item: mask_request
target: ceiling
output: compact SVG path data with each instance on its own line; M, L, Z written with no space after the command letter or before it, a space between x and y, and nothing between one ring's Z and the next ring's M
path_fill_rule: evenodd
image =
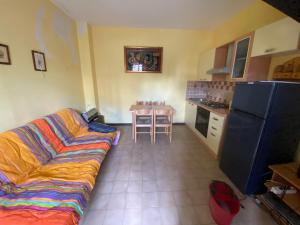
M196 29L209 29L220 24L244 8L245 8L256 0L53 0L51 1L74 19L87 22L91 24L103 26L117 26L134 27L157 28L173 28Z

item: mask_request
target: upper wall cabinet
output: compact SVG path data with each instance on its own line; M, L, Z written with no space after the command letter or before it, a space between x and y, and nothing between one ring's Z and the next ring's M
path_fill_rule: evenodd
M299 45L300 23L290 18L285 18L278 21L263 27L255 31L253 46L251 57L272 54L282 52L291 51L299 49Z
M249 51L253 36L251 35L250 35L240 39L235 42L235 45L234 50L235 48L234 54L234 58L232 70L232 79L243 79L245 74L246 74L249 58Z
M234 49L232 69L231 76L231 80L236 81L251 81L266 80L271 60L271 56L251 57L250 58L252 49L254 36L254 32L238 39L234 43Z

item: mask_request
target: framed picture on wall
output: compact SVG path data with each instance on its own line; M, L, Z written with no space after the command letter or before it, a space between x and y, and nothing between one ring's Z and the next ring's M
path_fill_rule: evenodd
M163 48L161 47L135 47L125 46L124 49L124 56L125 72L130 73L161 73L162 71L162 66Z
M36 71L47 71L46 63L45 58L45 54L42 52L37 51L33 50L32 51L32 56L33 60L34 68Z
M8 45L2 44L0 44L0 64L3 64L10 65L11 63L9 49Z

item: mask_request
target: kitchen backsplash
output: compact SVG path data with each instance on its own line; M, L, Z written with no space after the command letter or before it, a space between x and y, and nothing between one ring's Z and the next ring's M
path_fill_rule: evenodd
M187 99L192 98L207 98L214 101L223 102L229 103L232 99L235 84L234 82L224 81L188 81L187 83L186 96Z

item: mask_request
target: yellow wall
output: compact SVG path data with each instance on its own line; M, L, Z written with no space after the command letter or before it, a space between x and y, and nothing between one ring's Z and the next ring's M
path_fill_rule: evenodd
M211 31L178 30L172 29L142 29L101 27L93 26L91 34L95 60L96 75L98 90L98 102L100 106L100 110L105 116L107 122L116 123L127 123L131 121L130 115L127 108L137 100L164 100L175 107L177 111L175 122L184 122L185 95L186 81L199 78L199 66L201 53L211 48L214 48L235 39L244 34L254 30L262 26L284 17L284 15L275 9L261 1L257 0L251 6L237 14L221 25ZM160 46L164 47L163 65L163 74L130 74L124 73L124 58L123 47L126 45L141 46Z
M100 110L105 116L106 121L112 123L127 123L131 122L131 116L128 110L131 104L135 103L136 100L165 100L167 104L171 104L177 110L174 121L179 122L184 122L185 94L187 80L196 79L199 52L210 44L211 39L211 33L191 30L159 29L110 28L98 27L92 27L92 35L94 50L95 63L99 100ZM159 46L163 47L163 72L160 74L146 74L124 73L124 46Z
M70 19L47 0L28 0L24 1L16 0L5 0L1 2L0 27L0 43L9 45L12 62L12 65L0 65L0 129L1 131L15 127L43 115L54 112L59 109L65 107L73 107L79 109L84 109L84 103L77 44L76 31L76 26L73 20ZM46 60L48 71L43 73L34 71L31 53L32 49L39 50L46 53Z
M271 23L286 16L276 9L264 2L260 0L256 0L253 4L248 7L232 17L224 23L219 26L213 30L215 34L214 37L214 46L212 47L217 47L230 42L237 38L255 30L263 26Z
M80 59L81 69L82 78L85 103L85 108L88 110L97 107L96 97L97 91L96 93L97 86L93 85L96 84L94 70L94 66L93 62L94 60L91 53L93 51L91 43L88 24L85 22L77 22L78 43Z
M202 79L209 80L211 79L211 76L206 74L207 69L207 65L210 65L209 60L211 61L214 56L211 54L211 50L233 41L236 39L261 27L276 21L286 16L281 12L260 0L256 0L254 3L247 8L234 15L226 21L212 30L213 34L213 39L209 48L211 49L201 53L199 58L198 73L198 77ZM227 75L226 79L231 79ZM205 70L201 69L205 67Z

